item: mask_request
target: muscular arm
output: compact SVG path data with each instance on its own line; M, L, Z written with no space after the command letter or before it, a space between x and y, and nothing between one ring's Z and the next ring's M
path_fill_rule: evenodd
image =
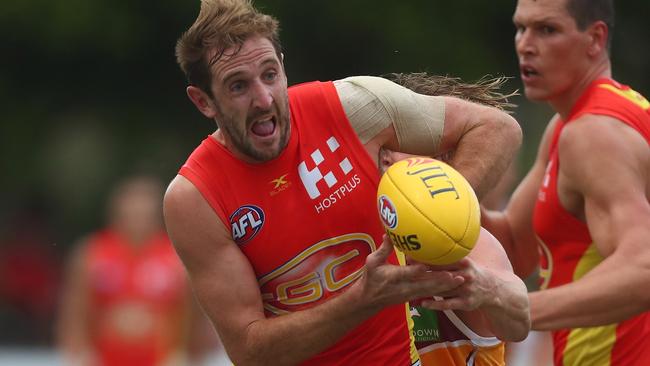
M538 242L533 229L533 212L539 188L542 184L549 156L549 147L552 133L558 120L554 118L547 127L539 146L536 159L532 168L516 189L504 211L495 211L482 208L481 215L481 224L496 237L504 248L513 266L515 274L523 278L529 276L539 263Z
M582 200L584 216L597 249L605 259L583 277L573 283L551 289L530 294L532 320L534 329L555 329L602 325L620 321L650 309L650 293L647 286L650 275L650 207L648 200L650 153L647 142L636 132L629 127L609 117L588 115L564 128L560 142L560 183L564 191L576 193Z
M465 278L465 283L457 289L447 292L444 300L423 303L423 305L436 310L455 310L463 321L474 331L481 335L491 335L505 341L520 341L526 338L530 329L529 305L526 286L513 272L505 252L497 240L485 229L481 229L481 233L475 247L466 258L450 267L457 270L459 275Z
M385 79L373 77L356 77L337 81L335 85L347 116L371 155L376 160L380 148L385 147L391 150L420 155L435 156L453 150L454 154L450 163L466 177L480 198L496 183L512 160L521 142L521 129L513 118L499 109L448 96L431 96L419 94Z
M198 300L216 328L230 358L238 365L266 365L271 359L275 365L295 364L331 346L347 332L387 305L402 303L412 299L449 290L461 284L463 279L448 272L428 273L424 265L403 267L387 264L386 260L393 248L386 240L378 250L367 257L364 273L348 290L329 300L309 309L271 318L265 318L262 300L257 281L250 263L230 237L224 226L194 186L180 175L172 183L165 196L164 205L165 218L170 236L190 275Z
M473 103L453 97L445 97L445 119L444 132L439 149L442 153L452 150L454 151L450 164L456 168L470 183L480 199L496 184L512 161L521 143L521 131L517 122L508 114L495 108Z

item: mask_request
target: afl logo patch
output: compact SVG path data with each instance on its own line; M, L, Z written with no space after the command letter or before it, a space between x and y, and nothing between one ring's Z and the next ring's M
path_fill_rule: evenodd
M386 195L381 195L378 199L378 208L382 222L383 222L385 227L389 229L395 229L397 225L397 213L394 205Z
M238 245L242 245L251 240L259 233L264 223L264 213L262 209L253 205L245 205L238 208L235 212L230 215L229 220L232 230L232 238Z

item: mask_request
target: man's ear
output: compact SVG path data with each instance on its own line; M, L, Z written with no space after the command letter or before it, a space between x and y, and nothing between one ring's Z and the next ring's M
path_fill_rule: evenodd
M588 32L590 39L590 43L588 49L588 54L593 57L598 55L602 52L607 52L607 44L609 29L605 22L601 21L596 21L589 27Z
M212 99L204 91L199 88L191 85L187 87L186 92L189 98L201 113L210 119L214 119L217 113L217 109Z

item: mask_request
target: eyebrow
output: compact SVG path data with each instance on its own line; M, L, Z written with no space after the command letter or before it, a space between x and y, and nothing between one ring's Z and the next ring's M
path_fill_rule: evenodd
M223 80L222 84L224 85L228 84L228 83L231 79L235 79L245 73L242 71L237 71L228 75Z
M548 23L556 23L556 20L552 17L545 17L540 19L536 19L531 22L528 22L532 25L536 25ZM519 24L523 23L521 20L521 16L518 20L518 18L513 16L512 22L515 24Z
M279 65L279 63L275 57L271 56L269 56L260 63L261 64L259 65L263 67L269 64L278 65ZM244 72L240 70L228 75L223 79L223 83L224 85L228 83L231 79L236 78L242 74L244 74Z

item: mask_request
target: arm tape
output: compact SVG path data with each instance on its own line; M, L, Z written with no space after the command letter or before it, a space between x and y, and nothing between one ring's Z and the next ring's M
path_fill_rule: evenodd
M353 128L357 133L362 143L366 143L392 123L397 135L400 151L413 154L430 155L437 154L444 127L445 106L444 97L418 94L410 90L384 78L367 76L356 76L334 81L335 85L345 112Z

